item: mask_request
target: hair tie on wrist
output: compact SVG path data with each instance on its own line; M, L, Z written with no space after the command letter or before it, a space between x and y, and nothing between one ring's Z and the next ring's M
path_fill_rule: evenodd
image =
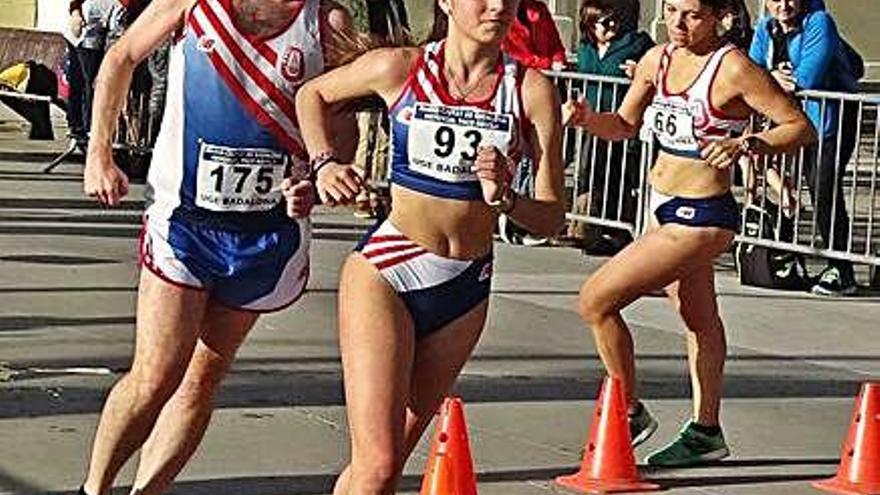
M309 160L310 177L316 180L317 175L321 168L332 162L339 162L333 150L326 150L317 154Z

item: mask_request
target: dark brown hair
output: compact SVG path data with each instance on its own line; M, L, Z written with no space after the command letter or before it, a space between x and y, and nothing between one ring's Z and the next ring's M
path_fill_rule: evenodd
M447 36L448 28L448 16L441 8L438 1L433 1L433 21L432 28L425 42L439 41L443 39Z
M726 10L732 9L734 1L730 0L700 0L701 5L707 6L718 12Z
M754 32L751 23L751 18L747 8L743 0L730 0L730 4L726 9L730 10L734 17L733 26L722 36L725 42L733 44L739 48L748 51L751 43Z
M639 0L583 0L579 8L579 14L578 25L582 39L587 41L596 42L593 38L595 23L601 18L610 14L617 23L617 31L618 35L637 30L640 10Z

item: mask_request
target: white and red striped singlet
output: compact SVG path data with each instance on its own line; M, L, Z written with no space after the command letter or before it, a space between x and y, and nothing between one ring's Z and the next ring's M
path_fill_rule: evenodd
M700 73L690 86L682 92L672 93L667 90L667 80L672 53L676 49L674 45L668 43L664 49L655 78L655 94L652 102L645 114L643 128L650 131L658 140L661 150L675 155L693 158L700 158L700 146L702 142L718 140L741 133L749 123L749 119L729 116L713 105L711 99L711 90L724 57L736 48L732 45L726 45L718 49L711 55Z
M167 104L148 179L154 197L147 214L164 217L209 218L231 228L287 222L278 183L295 168L304 172L308 161L297 121L294 102L299 85L324 71L324 58L321 41L320 0L306 0L300 12L280 32L269 37L259 37L246 33L236 24L231 0L198 0L189 13L183 34L172 50L170 59Z
M501 54L496 65L497 82L492 94L480 102L466 102L453 98L449 92L449 84L444 73L444 41L426 44L420 59L415 63L397 101L390 106L391 150L389 157L392 174L392 182L407 188L437 197L467 200L482 200L482 191L475 173L471 170L479 145L494 145L514 161L522 155L521 126L525 125L522 106L521 92L525 69L507 54Z

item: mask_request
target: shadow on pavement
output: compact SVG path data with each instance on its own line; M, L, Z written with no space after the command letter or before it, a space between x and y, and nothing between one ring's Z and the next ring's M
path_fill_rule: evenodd
M240 495L244 494L257 495L313 495L331 493L337 474L331 474L306 474L283 476L244 477L200 480L184 480L176 482L170 494L175 495ZM508 482L538 480L550 480L559 475L570 472L577 468L573 467L507 470L482 472L476 473L478 483ZM422 475L405 475L398 486L400 491L418 491L422 481ZM118 487L114 492L127 494L131 487ZM52 492L46 495L62 495L66 492Z
M91 257L63 255L34 254L20 255L12 255L0 256L0 262L8 262L55 265L83 265L106 264L119 263L119 260L97 258Z
M6 287L0 288L0 294L17 294L40 293L62 293L73 292L77 293L90 292L137 292L138 288L134 286L97 286L91 287L87 286L81 287L55 287L48 286L44 287Z
M306 474L283 476L246 477L177 481L170 493L174 495L238 495L242 494L265 495L314 495L331 493L336 474ZM648 479L661 485L663 489L795 482L819 479L830 474L825 472L814 473L780 474L729 475L682 477L648 475ZM477 472L477 480L479 484L531 481L545 481L549 483L557 476L571 473L577 470L577 466L489 471ZM421 485L422 475L407 475L402 478L399 491L418 491ZM801 463L796 459L761 459L761 466L783 466ZM738 467L735 461L721 463L720 467ZM114 492L127 494L131 487L119 487ZM52 492L46 495L62 495L66 492Z
M70 318L43 316L21 315L4 315L0 317L0 332L7 331L17 331L48 327L69 326L130 325L134 325L135 319L134 315L124 316L111 316Z
M10 213L0 213L0 221L23 223L46 223L83 224L105 224L126 225L140 227L142 216L140 212L129 212L125 211L119 212L108 210L109 215L98 212L40 212L16 210Z
M654 476L658 474L676 472L694 472L703 469L736 468L772 467L785 466L805 466L832 465L836 466L839 462L839 458L738 458L726 459L722 461L712 462L704 465L678 469L654 467L650 466L640 466L642 474Z
M103 227L81 226L51 226L41 225L37 226L25 225L17 225L13 226L5 225L0 225L0 234L38 236L81 236L107 238L128 238L133 240L137 238L140 232L140 226L122 227Z
M104 209L93 199L83 197L82 199L44 198L0 198L0 208L34 209L43 210L49 208L72 209L84 209L99 210ZM142 210L145 208L146 202L142 200L125 200L116 208L121 209L135 209Z
M735 485L741 485L777 483L818 480L833 473L820 473L796 474L767 474L745 475L721 476L692 477L678 478L660 478L652 476L647 479L661 485L661 487L666 489L677 488L700 487L711 487ZM809 489L808 485L804 484L804 489Z
M221 388L215 401L218 409L235 409L310 406L340 406L344 405L341 373L337 368L325 371L302 369L233 371ZM583 401L595 400L603 374L598 363L593 362L590 371L578 377L554 376L489 376L465 373L455 387L455 393L469 403ZM98 380L92 379L87 384L66 382L50 388L43 382L29 384L29 379L13 380L0 387L0 418L9 418L72 414L94 414L99 412L107 393L106 389L118 375L109 375ZM756 398L844 398L850 401L858 391L863 377L857 376L835 379L816 376L808 378L800 377L796 368L790 375L737 373L730 373L725 380L725 399ZM644 399L690 399L689 385L685 377L673 372L657 371L650 382L644 382L641 389ZM101 366L100 362L90 362L88 366ZM37 375L30 378L48 378L48 375ZM338 358L326 358L330 362L338 362Z
M31 485L0 469L0 493L14 495L33 495L46 493Z
M86 225L0 225L0 234L38 236L82 236L106 238L122 238L137 239L141 231L141 226L137 223L130 226L120 227L110 227ZM316 230L311 237L315 240L333 240L354 242L360 240L362 236L361 231L343 232L329 232ZM81 223L80 219L74 217L65 221ZM42 222L46 220L32 218L27 221L36 221ZM103 219L100 223L111 223Z
M13 182L17 183L26 182L36 182L40 183L53 182L65 182L78 183L82 182L82 177L62 176L39 177L26 175L4 173L6 174L0 174L0 182Z

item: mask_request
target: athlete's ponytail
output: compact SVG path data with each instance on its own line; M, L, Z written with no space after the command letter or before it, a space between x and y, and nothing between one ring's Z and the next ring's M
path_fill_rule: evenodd
M386 47L396 47L413 46L409 32L404 26L390 26L388 34L384 36L356 31L342 31L331 29L326 29L324 35L329 37L327 60L329 66L334 67L347 64L370 50Z
M438 1L435 1L433 8L433 21L432 28L424 42L432 42L439 41L447 37L448 29L448 22L449 22L447 14L440 8Z

